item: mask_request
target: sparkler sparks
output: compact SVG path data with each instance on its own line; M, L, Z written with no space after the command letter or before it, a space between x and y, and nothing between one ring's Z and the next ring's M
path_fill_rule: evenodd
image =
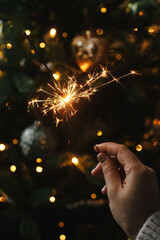
M29 103L29 105L35 106L35 104L38 108L40 103L42 106L41 112L45 115L49 112L52 111L53 115L56 120L55 121L56 127L58 126L59 122L63 121L65 117L67 122L69 118L70 118L74 116L77 112L78 111L76 107L79 102L84 99L85 101L86 99L90 100L90 96L92 95L99 90L99 88L112 83L112 82L116 82L123 86L119 81L121 79L130 75L139 74L134 71L132 71L129 73L120 77L116 78L108 71L106 67L101 67L102 69L103 70L99 73L89 74L88 77L87 81L83 84L79 84L74 76L72 77L68 77L68 79L65 84L62 85L61 82L55 82L54 80L53 85L52 85L48 83L49 90L46 90L42 88L39 89L38 92L42 92L48 95L47 99L32 99ZM98 84L98 79L110 77L112 79L102 84Z
M119 77L115 78L107 68L101 66L102 70L98 75L98 73L90 74L88 76L88 80L83 84L79 84L74 76L73 77L69 77L65 84L63 84L59 81L57 82L55 77L35 47L33 43L25 31L24 33L30 44L39 57L41 61L47 70L49 74L53 79L53 85L48 83L49 90L45 90L44 88L41 88L37 91L47 94L47 99L33 99L27 104L30 105L39 107L39 104L42 104L42 112L45 116L48 112L52 111L53 114L56 120L55 119L56 128L61 121L66 117L66 121L77 113L78 110L76 108L77 104L83 99L86 100L86 99L90 100L90 96L97 92L100 88L113 82L117 82L118 84L123 85L119 80L130 75L139 74L134 71ZM98 83L98 79L110 77L112 79L102 84Z

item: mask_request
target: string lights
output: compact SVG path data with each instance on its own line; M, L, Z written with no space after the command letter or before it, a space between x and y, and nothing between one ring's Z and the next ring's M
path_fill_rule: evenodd
M4 151L6 148L5 144L1 143L0 146L0 151Z
M52 28L50 31L50 36L51 38L55 38L57 32L55 28Z
M72 161L73 164L77 166L79 163L79 161L77 157L73 157L71 161Z

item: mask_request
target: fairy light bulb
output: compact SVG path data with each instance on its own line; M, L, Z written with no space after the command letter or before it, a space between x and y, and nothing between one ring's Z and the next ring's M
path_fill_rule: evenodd
M52 195L49 199L49 200L51 203L55 202L56 198L53 196Z
M136 32L138 31L138 28L136 27L132 30Z
M5 202L5 199L2 195L0 198L0 202Z
M155 31L151 26L148 30L149 35L150 34L153 34Z
M64 226L64 224L61 220L58 224L59 227L63 228Z
M11 172L15 172L16 170L16 166L15 165L11 165L10 168L10 169Z
M37 163L41 163L43 161L42 158L37 158L36 161Z
M7 147L3 144L0 144L0 151L4 151L6 148Z
M103 33L103 29L102 28L98 28L96 31L96 32L98 35L102 35Z
M14 145L17 145L18 143L18 139L13 139L13 141L12 141Z
M63 38L67 38L68 34L67 32L63 32L62 35Z
M61 76L60 72L57 72L53 73L53 75L54 79L58 81L59 80Z
M43 42L42 41L39 45L40 48L45 48L46 44Z
M36 167L36 172L41 173L43 171L43 167L39 166Z
M6 44L7 49L11 49L12 48L12 44L11 43L7 43L7 46Z
M103 132L100 130L97 131L97 136L102 136Z
M142 146L143 145L140 144L136 145L136 151L140 152L141 150L142 152Z
M117 54L116 56L116 60L119 61L122 59L122 55L121 54Z
M56 36L56 32L57 32L55 28L52 28L50 31L50 37L53 38Z
M144 14L144 12L143 11L139 11L139 16L143 16Z
M100 11L102 12L100 13L106 13L107 12L107 8L105 7L101 7Z
M31 33L31 31L27 29L25 32L28 37Z
M77 157L73 157L72 159L72 163L75 165L78 165L79 163L79 161Z
M91 194L91 199L96 199L97 197L98 196L94 193Z
M65 240L66 238L67 237L63 234L62 233L59 237L60 240Z

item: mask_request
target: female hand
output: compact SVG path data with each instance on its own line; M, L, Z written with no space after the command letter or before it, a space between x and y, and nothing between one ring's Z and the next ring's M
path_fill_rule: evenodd
M107 193L109 201L109 206L113 216L117 222L126 233L131 239L135 239L140 229L149 216L160 209L159 190L158 186L158 182L156 174L154 170L144 165L126 146L115 143L108 142L99 144L94 147L95 151L99 152L97 157L100 163L92 170L92 175L95 176L104 175L105 182L106 186L103 188L102 193Z

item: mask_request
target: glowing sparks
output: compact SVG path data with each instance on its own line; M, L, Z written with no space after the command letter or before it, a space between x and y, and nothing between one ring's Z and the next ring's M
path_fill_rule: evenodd
M42 106L42 112L45 116L48 112L52 112L55 119L56 128L60 122L66 117L66 121L77 113L77 104L82 100L86 100L86 99L90 100L90 96L92 96L100 88L113 82L116 82L123 86L119 81L121 79L130 75L138 74L134 70L129 73L120 77L116 78L110 73L106 67L101 67L102 69L103 70L99 73L90 74L89 73L88 78L84 84L79 84L74 76L68 78L65 83L62 84L61 81L57 82L58 81L54 81L52 85L48 83L46 87L50 88L48 89L40 88L37 92L42 92L48 95L49 96L45 99L33 99L28 103L34 107L35 107L35 104L38 108L40 103ZM98 81L102 78L107 78L110 77L111 79L102 84L98 83Z

